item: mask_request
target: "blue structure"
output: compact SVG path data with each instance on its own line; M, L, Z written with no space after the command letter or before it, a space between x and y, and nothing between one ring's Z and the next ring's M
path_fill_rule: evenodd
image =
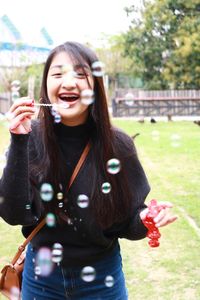
M38 44L37 45L33 44L26 43L23 39L22 35L7 15L3 15L0 19L0 67L19 67L26 66L30 65L34 63L43 63L46 59L47 56L53 45L53 40L45 28L43 27L40 32L43 41L42 45Z

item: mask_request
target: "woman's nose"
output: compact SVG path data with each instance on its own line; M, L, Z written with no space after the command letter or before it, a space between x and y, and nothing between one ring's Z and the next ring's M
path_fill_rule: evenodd
M74 75L74 72L67 72L67 73L63 75L62 86L69 89L76 87L77 81L76 83L76 79Z

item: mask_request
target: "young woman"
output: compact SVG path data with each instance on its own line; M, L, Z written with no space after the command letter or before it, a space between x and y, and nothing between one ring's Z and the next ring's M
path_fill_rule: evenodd
M33 100L28 98L21 98L14 102L9 111L11 142L7 158L7 162L0 184L0 196L4 198L0 205L0 215L8 223L12 225L21 224L23 233L26 238L42 219L46 217L46 224L36 235L28 246L23 274L22 293L22 299L51 300L71 299L76 300L95 300L99 299L120 300L128 299L122 267L122 263L118 238L126 238L132 240L146 238L147 230L142 221L149 210L144 203L146 197L150 190L148 182L139 160L131 138L121 131L113 127L110 123L101 69L97 56L88 48L78 43L72 42L66 42L52 50L45 64L41 90L40 109L37 119L31 120L35 115L35 108L37 104L33 105ZM163 226L174 221L177 217L170 214L171 203L162 203L162 208L155 220L157 227ZM67 186L74 169L88 141L91 146L90 150L76 178L67 192Z

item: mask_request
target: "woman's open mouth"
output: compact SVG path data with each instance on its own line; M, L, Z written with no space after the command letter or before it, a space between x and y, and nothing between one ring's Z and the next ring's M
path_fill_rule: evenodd
M74 105L79 99L80 98L78 94L74 94L62 93L63 94L59 94L59 103L64 102L68 104L70 106Z

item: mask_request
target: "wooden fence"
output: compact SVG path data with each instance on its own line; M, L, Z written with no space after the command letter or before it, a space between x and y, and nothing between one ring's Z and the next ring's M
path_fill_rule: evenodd
M115 95L115 96L112 100L112 109L114 117L133 116L141 117L150 116L200 116L200 90L175 90L153 91L137 90L131 89L127 90L123 89L117 89Z
M11 93L7 92L9 93L1 93L0 96L0 113L5 114L9 109L11 105Z

